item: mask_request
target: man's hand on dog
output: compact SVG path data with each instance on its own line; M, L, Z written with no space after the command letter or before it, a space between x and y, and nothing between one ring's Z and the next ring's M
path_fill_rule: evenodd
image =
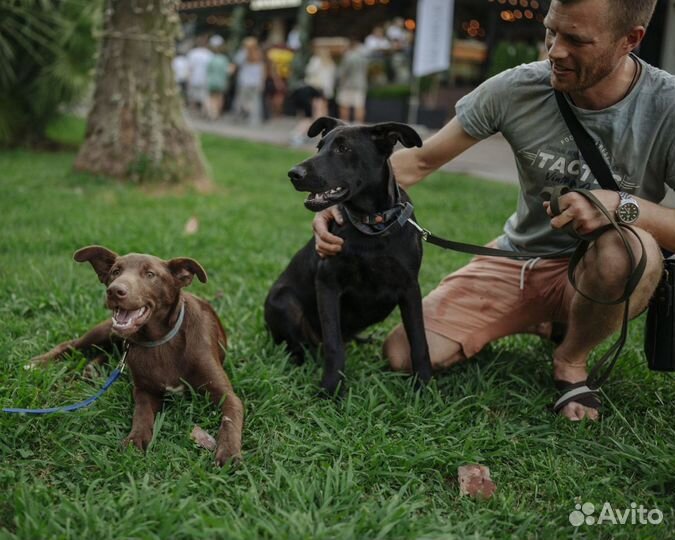
M330 222L335 221L342 226L343 222L343 216L335 205L317 213L313 220L313 229L315 240L315 247L318 255L322 258L338 254L342 250L343 239L329 232Z
M578 193L570 192L560 197L559 202L561 213L554 217L549 201L543 203L545 209L551 220L551 226L556 229L560 229L571 223L575 231L582 235L588 234L609 223L606 217L584 197ZM619 197L617 191L605 190L594 190L593 194L605 207L610 215L614 215L619 203Z

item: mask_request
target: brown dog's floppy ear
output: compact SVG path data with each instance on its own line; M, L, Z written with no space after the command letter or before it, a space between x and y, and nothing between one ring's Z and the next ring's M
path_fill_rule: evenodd
M312 123L308 130L308 137L314 137L320 133L324 136L333 129L337 126L344 126L345 123L335 118L331 117L320 117Z
M190 258L176 258L166 262L170 271L180 284L181 288L190 285L195 274L202 283L207 283L207 275L203 267L196 261Z
M377 123L371 128L374 138L385 141L393 148L398 141L406 147L422 147L422 141L418 133L413 128L406 124L395 122Z
M80 249L74 253L73 257L76 262L89 262L95 271L100 281L105 284L107 276L110 270L118 256L116 253L102 246L92 245Z

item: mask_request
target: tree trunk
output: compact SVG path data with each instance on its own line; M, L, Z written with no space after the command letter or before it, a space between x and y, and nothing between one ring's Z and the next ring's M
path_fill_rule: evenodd
M179 19L175 8L177 0L107 0L104 15L104 27L96 77L96 85L93 104L88 116L86 135L75 162L76 169L138 182L207 182L206 168L198 141L185 122L180 95L174 79L171 63L174 56L175 40L179 32Z

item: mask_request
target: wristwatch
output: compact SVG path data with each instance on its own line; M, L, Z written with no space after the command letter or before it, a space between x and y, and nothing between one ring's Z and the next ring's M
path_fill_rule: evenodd
M620 223L629 224L633 223L639 218L639 206L636 200L630 194L620 191L618 192L620 199L619 204L616 210L616 218Z

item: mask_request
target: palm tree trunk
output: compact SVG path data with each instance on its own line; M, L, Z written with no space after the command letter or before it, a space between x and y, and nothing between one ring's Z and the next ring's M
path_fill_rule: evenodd
M175 40L179 31L179 19L175 8L177 0L107 0L100 56L98 61L94 99L87 120L86 138L79 151L75 164L76 169L138 182L154 181L165 182L202 182L207 180L206 168L198 141L185 122L180 96L170 64L174 56Z

